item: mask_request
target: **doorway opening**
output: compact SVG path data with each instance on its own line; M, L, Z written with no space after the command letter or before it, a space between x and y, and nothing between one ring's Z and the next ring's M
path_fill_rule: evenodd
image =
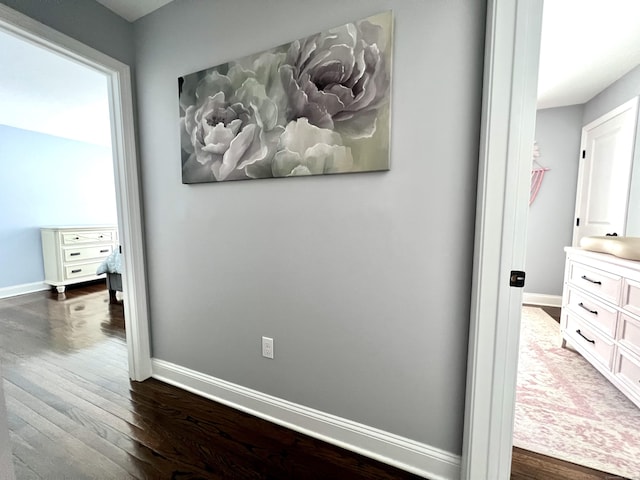
M0 179L0 199L4 205L16 205L5 212L0 230L2 234L0 261L4 267L0 276L0 298L56 287L61 301L67 288L98 279L97 267L118 248L116 192L112 154L107 79L105 75L10 34L0 32L0 63L6 73L0 80L0 141L5 173Z
M579 244L579 238L573 238L576 225L591 227L575 202L579 171L583 166L581 139L583 128L640 93L640 88L628 88L640 75L640 50L624 45L637 28L637 6L627 2L617 13L611 2L566 2L573 10L561 11L558 2L546 2L544 7L536 135L540 163L549 168L538 195L529 212L526 271L527 275L522 323L514 437L516 446L609 472L623 475L639 469L628 470L622 455L624 441L605 442L605 438L631 438L622 432L615 433L613 415L603 414L617 398L615 387L575 351L561 349L560 318L565 270L565 247ZM570 62L575 57L599 70L593 75L573 72L574 78L556 79L557 87L563 81L571 86L564 96L550 88L551 83L541 77L554 63L544 58L552 52L561 55L560 62ZM606 215L610 203L608 196L591 205L590 217ZM594 400L587 400L585 394L592 388L601 396L607 388L613 388L599 411ZM624 44L617 53L608 53L603 61L593 60L616 39ZM599 430L587 417L610 417L612 424ZM628 174L625 181L607 182L616 195L626 190L629 179ZM636 422L634 405L621 395L620 401L628 403L628 422ZM590 37L587 41L567 31L574 24ZM614 76L599 86L593 84L594 77L600 77L604 73ZM592 235L617 231L610 223L601 222L604 229L601 233L586 233ZM568 44L585 48L572 55L567 52ZM599 179L611 179L611 170L597 172ZM613 59L628 61L627 67L614 65ZM620 207L614 207L612 217L620 217ZM603 382L601 387L594 387L590 380ZM543 322L548 328L544 331L537 331ZM605 138L602 153L610 146ZM590 192L600 195L604 189ZM616 32L607 34L608 26ZM551 313L557 322L543 312ZM599 38L594 45L587 42Z
M22 40L104 75L107 89L111 138L111 150L115 189L115 199L118 222L119 243L122 247L123 257L123 276L124 310L127 335L128 365L129 377L133 380L141 381L151 376L151 365L146 282L142 229L142 213L134 133L132 89L129 67L124 64L3 5L0 5L0 32Z
M144 264L141 199L139 192L139 181L134 132L132 92L130 73L128 66L5 6L0 3L0 33L6 34L40 47L47 51L100 73L106 78L111 146L111 159L113 168L119 241L125 258L123 266L124 320L126 331L126 354L120 366L124 374L134 381L141 381L151 377L151 367L146 280ZM73 314L89 307L77 304L73 312L58 311L60 315ZM67 304L60 301L58 305L66 308ZM27 311L29 318L33 319L33 315ZM58 387L45 378L53 387ZM56 367L65 370L62 365Z

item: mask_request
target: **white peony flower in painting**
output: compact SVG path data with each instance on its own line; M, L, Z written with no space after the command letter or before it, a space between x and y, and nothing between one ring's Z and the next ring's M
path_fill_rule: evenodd
M195 183L262 178L389 170L389 125L392 29L392 12L386 12L363 20L347 24L270 50L179 78L180 126L182 154L182 183Z
M266 95L265 86L257 81L255 77L243 70L238 66L233 66L225 76L214 70L208 73L191 86L186 79L182 86L181 105L186 107L180 121L183 151L190 154L183 165L183 181L187 183L251 178L250 173L254 165L272 158L279 140L279 136L285 129L277 124L277 105ZM201 101L189 102L193 97Z
M288 176L312 175L350 172L353 166L353 161L350 148L343 146L341 136L332 130L320 128L310 124L305 117L289 123L281 137L279 147L272 164L273 177Z

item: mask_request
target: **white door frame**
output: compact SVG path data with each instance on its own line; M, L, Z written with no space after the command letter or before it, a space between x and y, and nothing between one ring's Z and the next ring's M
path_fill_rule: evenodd
M152 372L150 346L146 277L144 261L142 213L136 152L131 78L128 66L90 47L0 3L0 30L9 33L69 59L105 74L108 81L113 158L119 235L123 250L123 283L125 324L128 350L129 375L132 380L141 381L150 377Z
M522 290L509 286L510 271L524 269L530 176L535 126L536 96L542 13L542 0L488 0L484 77L472 292L462 464L462 478L466 480L486 479L508 480L510 475Z

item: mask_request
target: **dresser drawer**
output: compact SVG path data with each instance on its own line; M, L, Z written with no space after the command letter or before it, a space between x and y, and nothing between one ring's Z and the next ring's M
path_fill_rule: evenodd
M64 262L72 262L81 260L85 260L97 258L103 258L109 255L113 250L113 245L102 245L98 246L82 247L64 249Z
M576 314L588 320L612 338L615 337L617 323L618 313L616 309L606 305L602 302L573 288L569 288L567 298L567 306Z
M640 282L633 280L628 279L624 279L623 284L623 289L621 306L623 309L636 314L636 315L640 315Z
M625 386L627 390L639 399L640 399L640 359L623 348L619 348L616 357L614 364L614 374L616 379Z
M622 313L620 315L620 324L617 339L620 345L622 345L640 356L640 321Z
M568 282L605 300L618 304L622 286L622 278L617 275L580 264L581 263L571 262Z
M594 328L588 325L588 323L572 313L570 311L567 315L566 331L565 334L571 339L573 344L579 349L605 366L610 369L612 365L614 346L613 341Z
M96 276L97 267L98 268L102 262L99 261L97 262L82 264L65 266L65 279L71 279L81 277Z
M61 234L62 238L62 244L67 245L71 245L87 243L103 242L107 243L116 241L116 233L112 230L105 230L103 231L89 231L85 232L81 231L73 232L65 232Z

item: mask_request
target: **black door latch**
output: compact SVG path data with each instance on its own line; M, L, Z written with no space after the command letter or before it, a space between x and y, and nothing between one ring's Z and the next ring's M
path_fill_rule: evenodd
M510 286L513 287L518 287L520 288L524 287L525 283L525 277L526 275L524 271L519 271L513 270L510 274Z

